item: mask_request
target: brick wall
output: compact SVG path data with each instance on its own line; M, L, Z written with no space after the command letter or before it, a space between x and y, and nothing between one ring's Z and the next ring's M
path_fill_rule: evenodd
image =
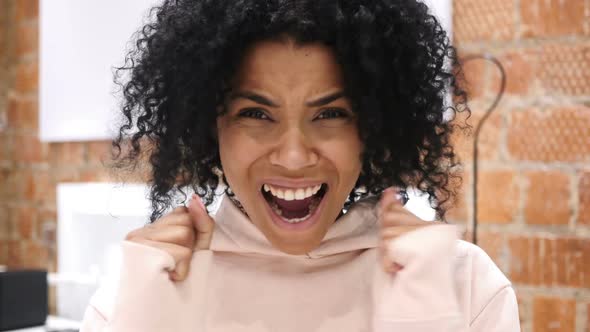
M479 195L480 244L515 283L520 303L523 331L590 332L590 108L590 0L454 0L454 18L455 42L462 54L489 52L501 59L508 72L507 94L482 132ZM113 179L100 162L107 156L108 142L62 143L41 143L38 138L38 0L1 0L0 5L0 148L0 264L21 267L45 267L53 272L55 268L55 240L50 237L56 222L55 186L59 181L100 181ZM483 110L490 102L499 84L499 77L492 66L482 62L471 62L466 68L467 77L471 84L473 117L471 123L476 124ZM450 214L458 223L471 220L471 173L470 138L458 137L457 144L466 167L465 186L458 207Z
M102 160L108 160L109 142L59 143L48 144L40 141L38 134L39 121L38 106L38 5L37 0L1 0L0 5L0 219L0 265L16 267L46 268L50 271L55 271L56 263L55 229L56 225L56 184L60 182L85 181L101 181L111 179L109 172L102 166ZM53 288L50 294L50 312L55 312Z
M480 138L478 200L479 242L514 283L519 298L523 331L541 331L590 332L590 54L590 0L454 0L454 18L455 44L463 56L486 52L500 59L507 71L506 95L486 124ZM476 125L498 90L500 77L494 66L485 62L469 62L465 69L467 79L471 84L473 118L469 122ZM459 222L471 221L473 212L471 208L472 198L472 137L458 137L457 142L466 171L461 203L451 214L453 219Z

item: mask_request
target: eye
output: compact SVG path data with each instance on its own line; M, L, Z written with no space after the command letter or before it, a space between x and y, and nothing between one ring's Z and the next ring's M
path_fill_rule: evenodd
M244 117L257 119L266 120L270 120L270 119L265 113L265 112L260 109L256 108L249 108L241 111L237 116Z
M331 109L327 109L320 114L317 118L318 119L326 119L341 118L345 118L349 117L348 113L345 110L337 108L329 108Z

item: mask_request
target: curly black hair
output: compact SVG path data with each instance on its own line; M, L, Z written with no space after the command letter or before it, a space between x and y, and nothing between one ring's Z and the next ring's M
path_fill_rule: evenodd
M455 170L460 164L451 143L451 135L457 126L455 118L457 112L470 111L466 105L467 95L457 82L461 67L455 50L440 23L422 2L415 0L167 0L150 11L150 19L133 37L135 43L125 58L125 64L116 70L115 81L122 89L122 106L123 122L112 144L116 151L113 157L118 166L136 166L146 148L141 142L148 141L147 154L151 171L149 182L152 206L151 223L173 205L174 196L189 186L210 206L220 182L227 184L221 163L215 134L216 118L223 113L223 99L232 87L227 86L247 47L256 41L293 39L298 44L320 42L332 49L343 72L345 90L358 116L358 129L365 146L362 158L362 171L343 208L366 196L377 196L388 186L416 187L430 195L430 203L437 213L437 218L444 220L447 204L456 195L453 178L461 178ZM234 197L228 185L224 193Z

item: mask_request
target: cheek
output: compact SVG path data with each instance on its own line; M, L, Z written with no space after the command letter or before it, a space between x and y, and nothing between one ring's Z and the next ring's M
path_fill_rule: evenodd
M321 143L320 142L322 153L336 168L341 175L351 176L360 172L361 166L361 161L360 157L363 149L362 144L355 130L351 130L329 140L326 140Z
M240 182L246 179L245 176L251 165L257 160L261 145L254 141L238 127L225 127L218 127L219 147L220 158L224 172L229 182Z

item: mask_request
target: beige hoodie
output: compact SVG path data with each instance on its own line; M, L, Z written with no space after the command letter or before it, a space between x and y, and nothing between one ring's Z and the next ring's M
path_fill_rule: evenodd
M122 242L123 264L119 280L103 284L92 298L86 310L81 332L157 331L192 332L216 332L220 331L245 332L377 331L458 332L476 331L487 332L520 332L517 302L511 284L486 254L478 247L457 239L457 228L452 225L434 225L409 232L391 241L387 246L392 258L405 267L393 276L382 271L377 257L378 229L375 204L368 200L358 202L330 228L320 246L306 255L288 255L272 247L265 237L231 201L224 197L215 218L216 226L209 250L194 252L188 277L183 282L172 282L166 271L174 268L174 260L168 253L152 247L127 241Z

